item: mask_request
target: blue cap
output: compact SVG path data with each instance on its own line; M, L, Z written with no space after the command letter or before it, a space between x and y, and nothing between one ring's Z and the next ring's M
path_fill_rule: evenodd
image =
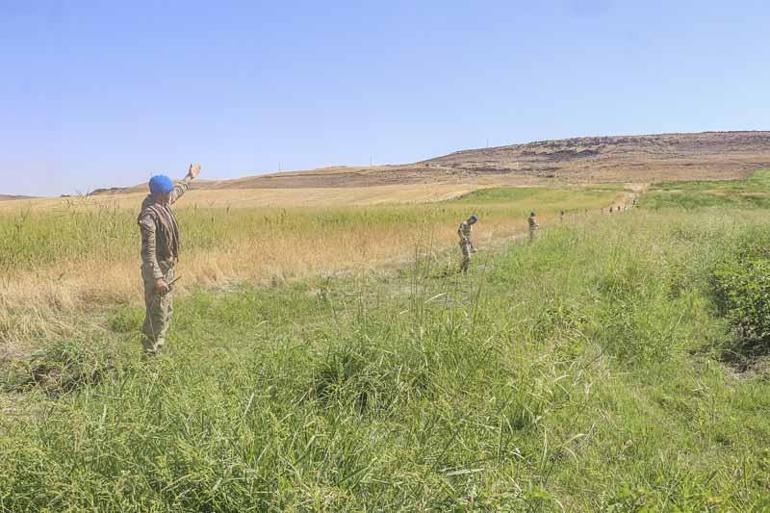
M174 184L172 180L168 176L164 175L157 175L150 178L149 184L150 192L154 194L164 194L172 192L174 188Z

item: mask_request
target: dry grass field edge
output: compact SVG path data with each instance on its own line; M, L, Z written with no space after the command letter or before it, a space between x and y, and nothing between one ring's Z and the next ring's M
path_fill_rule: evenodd
M364 271L402 264L419 250L446 259L446 264L454 267L457 223L473 211L483 216L475 234L478 248L494 247L526 230L526 213L534 208L544 226L557 221L560 210L569 210L568 221L612 204L626 203L637 193L633 186L623 191L616 188L555 190L505 189L502 193L512 195L511 200L468 196L452 201L404 204L342 205L346 191L325 191L313 201L336 202L336 206L289 206L276 209L262 205L266 195L247 206L249 198L229 190L217 195L222 208L212 205L210 192L192 192L180 201L178 210L187 244L177 271L181 278L176 292L183 295L197 288L217 288L240 282L278 284L317 275ZM141 281L139 277L139 243L133 210L142 195L130 195L124 198L113 198L112 208L99 202L38 204L25 214L0 212L0 227L10 235L4 239L17 247L0 248L0 256L17 261L16 265L6 263L0 283L0 343L6 353L35 346L42 340L63 336L70 326L114 305L141 303ZM466 189L452 188L441 191L411 190L372 191L361 201L398 200L468 194ZM240 207L228 209L237 201Z

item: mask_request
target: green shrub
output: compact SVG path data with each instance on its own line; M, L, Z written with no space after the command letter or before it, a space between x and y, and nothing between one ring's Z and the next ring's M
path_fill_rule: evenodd
M732 262L722 263L714 270L714 282L716 303L719 311L729 319L741 339L754 345L762 345L767 346L770 341L770 261L764 260L740 260Z
M744 352L765 351L770 348L770 257L770 233L751 231L742 239L734 256L717 264L713 272L712 281L715 302L719 313L727 318L733 327Z

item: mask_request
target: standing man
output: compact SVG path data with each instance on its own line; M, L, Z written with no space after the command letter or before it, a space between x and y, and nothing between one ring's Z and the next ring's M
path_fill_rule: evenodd
M460 224L457 232L459 237L459 245L461 250L462 258L460 269L463 274L467 273L470 264L471 254L476 251L473 246L471 238L472 230L472 226L478 221L478 217L474 214Z
M142 274L144 285L146 315L143 327L143 346L146 355L156 355L164 344L166 334L170 325L173 311L172 285L175 278L174 268L178 260L181 242L178 222L170 206L178 200L189 188L189 183L197 177L202 167L198 164L192 164L183 180L174 183L167 175L154 175L149 182L150 193L143 202L138 219L141 235L141 244Z
M535 213L531 212L528 218L529 237L529 241L532 242L535 237L535 232L539 229L539 225L537 222Z

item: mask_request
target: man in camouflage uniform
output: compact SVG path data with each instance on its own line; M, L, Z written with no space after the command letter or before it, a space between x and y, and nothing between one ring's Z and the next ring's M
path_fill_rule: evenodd
M535 213L531 212L528 218L529 240L531 243L535 237L535 232L539 229L539 225L537 222Z
M198 176L201 166L193 163L184 179L175 183L169 177L162 175L153 176L149 183L150 193L143 202L138 219L141 235L142 274L144 285L146 315L142 331L145 354L156 355L164 344L173 313L172 285L175 279L174 268L178 260L181 243L178 223L174 214L170 207L188 190L190 182Z
M463 274L467 273L470 264L471 256L475 251L471 238L472 229L472 225L478 221L478 217L475 215L471 215L468 219L460 224L457 232L459 237L459 245L461 250L462 258L460 269Z

